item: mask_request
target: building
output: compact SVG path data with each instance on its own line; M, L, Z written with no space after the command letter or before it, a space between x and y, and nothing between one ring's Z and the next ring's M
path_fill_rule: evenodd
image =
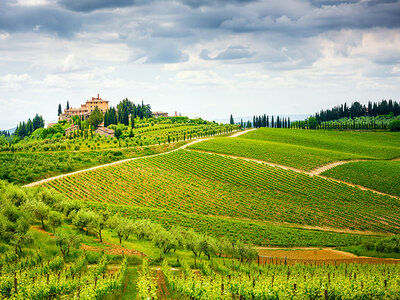
M72 133L74 131L75 131L79 129L79 126L78 125L74 125L70 127L65 129L65 134L68 135Z
M154 111L156 112L152 112L152 116L155 118L162 117L168 117L168 113L166 112L158 111Z
M114 137L115 135L115 134L114 130L108 128L103 126L99 126L95 131L95 133L103 136L110 137Z
M85 104L82 104L80 108L74 108L64 109L64 113L60 114L59 119L59 121L64 120L68 120L72 118L74 116L78 116L81 118L83 117L84 120L88 119L90 115L95 109L97 106L103 114L108 110L109 106L109 101L103 99L99 97L98 93L97 98L93 97L92 98L91 100L87 100Z

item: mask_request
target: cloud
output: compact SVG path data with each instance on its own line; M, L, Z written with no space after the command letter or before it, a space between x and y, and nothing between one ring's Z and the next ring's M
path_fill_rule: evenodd
M230 46L225 50L221 52L214 57L210 57L209 55L209 51L205 49L200 53L200 58L204 59L205 60L235 60L254 57L256 54L255 52L251 52L247 49L241 46Z
M184 53L175 47L171 46L168 46L164 48L160 48L150 49L146 54L146 63L154 64L156 63L160 63L164 64L184 62L188 60L188 55Z
M62 6L70 10L78 12L86 12L84 13L90 12L101 9L112 8L119 8L131 6L135 4L140 2L144 3L146 1L128 0L59 0L58 3Z

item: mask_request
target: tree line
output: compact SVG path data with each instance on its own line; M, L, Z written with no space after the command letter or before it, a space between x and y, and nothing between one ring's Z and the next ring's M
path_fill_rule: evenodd
M94 235L103 243L103 232L107 229L113 230L121 243L133 235L139 240L146 240L151 242L165 254L182 249L190 250L196 258L204 254L210 259L212 255L223 256L231 256L242 261L257 258L257 252L251 247L239 241L231 241L224 238L218 239L180 227L173 227L168 230L159 224L146 220L136 220L128 219L122 216L113 214L106 210L97 212L83 207L81 202L64 199L62 195L43 188L25 189L15 186L4 181L0 181L0 241L12 247L14 254L22 254L24 246L28 246L33 242L33 238L29 231L31 225L38 221L43 229L52 231L55 236L55 242L59 246L60 254L65 258L72 247L78 247L82 239L75 234L65 232L59 229L64 223L72 225L86 235Z
M284 117L278 116L274 117L273 114L271 117L265 114L261 115L254 115L253 118L253 122L249 121L245 122L241 119L240 124L242 128L258 128L262 127L279 128L291 128L291 122L290 117ZM235 124L235 122L233 116L234 115L230 115L230 124Z
M21 139L22 139L27 136L28 136L37 129L39 128L43 128L44 126L44 121L43 117L36 114L36 115L32 120L30 119L29 118L27 122L20 122L15 131L12 135L17 136Z
M318 113L315 114L315 117L318 122L335 120L343 118L352 118L365 116L374 117L381 115L386 115L393 114L394 117L400 115L400 103L392 100L383 100L378 102L373 102L369 101L367 105L363 105L358 102L354 102L349 106L345 103L326 110L322 110Z
M139 118L139 119L150 118L152 115L151 108L150 104L144 104L143 101L139 104L135 104L127 98L125 98L118 104L116 108L111 107L105 112L104 119L104 126L106 127L109 125L113 124L117 125L119 123L123 124L127 126L129 125L131 120L131 126L134 127L134 119Z

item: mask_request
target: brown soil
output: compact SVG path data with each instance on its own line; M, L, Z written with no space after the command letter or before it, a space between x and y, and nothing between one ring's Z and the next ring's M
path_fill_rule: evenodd
M289 259L303 259L316 260L337 259L358 258L353 254L328 248L324 249L314 248L304 248L288 249L258 248L260 256L264 256L284 258L286 257Z
M102 252L103 251L108 254L115 255L139 256L141 257L146 256L146 255L139 251L122 247L118 245L108 243L104 243L108 246L104 248L103 248L92 246L91 246L84 244L81 245L81 249L88 251L98 252Z
M260 263L272 263L281 264L287 262L288 264L299 263L371 263L400 263L400 259L373 258L371 257L360 257L353 254L329 248L320 249L318 248L290 248L286 249L278 248L269 248L259 247L258 250L260 257Z
M157 293L158 299L170 299L169 294L170 294L166 284L164 276L161 270L160 269L156 269L158 270L155 270L156 274L157 286Z
M43 234L45 234L49 236L54 237L54 234L43 229L43 228L36 226L31 226L31 230L33 230L39 232Z

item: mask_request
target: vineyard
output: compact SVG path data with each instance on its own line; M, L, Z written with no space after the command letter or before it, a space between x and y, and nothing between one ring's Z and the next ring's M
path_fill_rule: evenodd
M97 265L89 265L86 255L83 254L70 263L66 264L61 256L56 256L49 260L45 260L38 251L37 253L22 257L15 254L0 255L0 294L2 298L23 299L46 299L63 296L68 296L68 298L97 299L101 299L107 294L120 287L124 278L127 266L127 259L125 258L119 266L108 266L109 262L106 256L103 256Z
M388 194L400 196L400 161L362 161L358 162L355 162L342 165L326 171L322 175L342 180L377 190Z
M354 188L344 184L253 162L191 151L179 150L168 154L124 163L46 182L44 185L62 193L69 198L91 202L99 202L153 208L199 214L252 220L348 229L398 233L400 222L399 212L400 204L397 199Z
M395 132L369 132L347 131L336 131L320 130L316 131L308 130L295 130L267 128L262 128L258 130L252 131L240 137L253 140L261 140L280 143L295 145L340 152L356 155L359 157L365 157L377 159L389 159L400 156L400 134Z
M200 273L192 269L188 263L182 264L182 272L173 272L165 260L162 266L162 270L169 288L176 293L195 299L331 299L398 299L400 292L400 278L399 265L369 265L351 264L329 265L275 265L271 264L263 265L258 265L254 263L242 263L231 260L216 260L212 261L194 261L192 265L195 269L199 269Z
M48 139L28 138L15 144L7 144L0 146L0 152L12 153L21 152L35 153L46 152L69 151L82 151L105 150L166 144L220 134L228 133L238 129L238 125L226 125L214 123L204 124L161 124L153 125L148 123L141 125L145 127L131 129L125 125L123 133L119 138L115 137L107 137L93 134L92 132L73 132L70 136Z
M357 245L363 243L373 243L382 239L382 236L367 235L348 233L344 233L320 230L311 230L292 227L289 224L279 225L273 223L220 217L160 209L148 208L124 205L116 205L94 202L87 202L86 206L90 209L98 212L109 211L114 214L133 219L148 219L154 222L160 223L168 228L179 226L201 232L217 238L224 237L234 241L239 240L250 244L270 246L292 247L295 246L329 246L327 247Z
M282 165L292 167L303 170L310 170L314 168L334 161L359 158L353 154L314 148L260 140L253 140L242 138L221 138L217 140L212 139L190 146L189 149L230 155L255 159ZM242 136L250 134L248 133Z
M0 179L6 180L18 184L25 184L45 178L94 166L101 164L105 164L124 159L149 155L155 154L172 150L184 145L184 142L179 142L159 146L139 147L125 149L86 151L64 151L42 152L6 153L0 153Z

